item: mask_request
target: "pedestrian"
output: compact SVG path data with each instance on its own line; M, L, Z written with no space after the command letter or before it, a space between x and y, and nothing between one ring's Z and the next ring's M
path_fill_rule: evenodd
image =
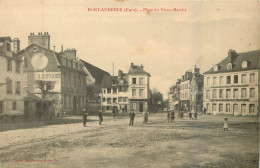
M148 114L145 110L143 113L143 124L146 124L147 122Z
M86 127L87 120L88 112L87 114L85 107L83 110L83 126Z
M115 117L115 108L112 109L113 117L114 119Z
M189 115L190 121L192 118L192 114L190 110Z
M224 131L226 131L224 130L228 131L228 118L225 118L224 123L224 127L223 125Z
M203 112L204 110L204 115L206 115L206 108L204 106Z
M102 125L103 119L103 115L101 110L99 113L99 125Z
M195 120L197 120L197 112L194 113Z
M168 122L169 124L171 115L170 110L168 113L167 111L167 116Z
M181 113L181 118L185 117L184 116L183 110Z
M171 113L171 123L175 118L175 112L173 110Z
M133 126L135 115L135 114L133 110L129 113L130 121L129 126Z

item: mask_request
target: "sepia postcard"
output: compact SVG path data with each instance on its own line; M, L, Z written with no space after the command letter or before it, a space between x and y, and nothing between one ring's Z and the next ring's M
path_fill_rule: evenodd
M259 122L260 108L259 104L260 80L259 66L260 50L260 6L258 0L167 0L161 1L147 0L13 0L0 0L0 168L97 168L102 167L115 168L259 168Z

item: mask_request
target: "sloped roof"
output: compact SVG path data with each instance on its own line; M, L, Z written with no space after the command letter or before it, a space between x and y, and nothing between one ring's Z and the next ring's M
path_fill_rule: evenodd
M104 76L109 76L111 75L107 72L87 62L81 59L81 60L84 64L84 65L88 71L89 71L93 78L95 78L95 80L96 84L101 85L102 83L102 79L103 81Z
M237 57L232 61L234 62L230 62L230 58L228 57L227 57L221 61L217 64L219 67L218 71L214 71L214 67L213 67L209 70L203 73L205 74L209 74L224 73L230 72L241 71L252 70L259 69L259 64L260 50L254 50L256 51L252 51L241 53L237 53ZM248 67L246 68L242 68L242 63L243 61L247 61L248 63ZM232 63L232 68L231 70L227 70L227 64L230 64L228 63Z
M143 69L143 67L136 65L131 64L130 68L129 69L128 74L146 74L150 76L150 74Z
M0 37L0 40L8 40L12 41L11 37L10 36L6 36L4 37Z

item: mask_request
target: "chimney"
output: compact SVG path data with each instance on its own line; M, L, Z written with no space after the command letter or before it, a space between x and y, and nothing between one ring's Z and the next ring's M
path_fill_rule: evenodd
M143 65L141 64L140 68L143 70Z
M120 70L118 70L118 77L122 77L122 71Z
M44 48L49 49L50 49L50 34L49 36L48 32L46 32L43 34L42 32L38 32L38 35L34 35L34 33L30 33L30 35L28 37L28 46L32 44L36 44Z
M61 52L63 52L63 45L61 45Z
M231 50L231 48L228 53L228 58L230 63L231 63L237 58L237 54L235 50Z
M65 57L72 59L76 59L76 54L77 50L74 48L70 49L66 49L63 53Z
M19 38L14 38L13 41L13 51L14 53L18 53L20 50L20 42Z
M132 61L131 66L132 69L134 65L134 64Z

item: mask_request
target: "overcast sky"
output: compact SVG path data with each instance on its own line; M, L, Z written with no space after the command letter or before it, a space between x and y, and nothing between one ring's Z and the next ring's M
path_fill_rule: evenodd
M167 98L166 94L168 90L185 71L191 69L196 65L201 68L201 72L204 72L226 57L229 49L233 49L239 52L243 52L260 49L259 3L257 0L239 1L212 1L208 2L202 1L193 2L189 1L172 1L156 2L145 0L141 2L129 0L108 0L104 1L88 0L14 0L10 1L4 0L0 0L0 36L11 36L11 38L18 37L21 41L21 48L25 48L28 44L28 36L30 32L48 32L51 36L51 46L56 45L56 51L60 51L62 43L65 48L76 48L78 57L112 74L112 61L115 65L115 75L119 69L127 72L132 61L135 64L143 64L145 70L151 74L151 88L155 87L164 94L164 98ZM158 8L159 12L94 12L88 11L88 8L109 8L135 8L139 10L146 8L154 9ZM161 8L181 8L186 9L186 12L161 12Z

